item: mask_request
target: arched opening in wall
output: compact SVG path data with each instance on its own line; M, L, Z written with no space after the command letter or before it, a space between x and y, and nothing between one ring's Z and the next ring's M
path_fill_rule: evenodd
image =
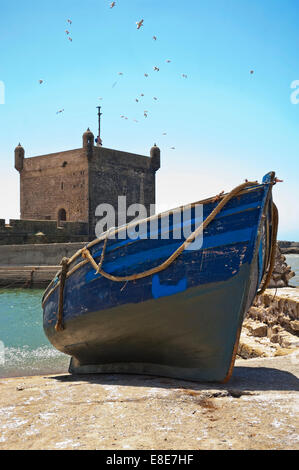
M58 212L58 226L61 226L61 222L64 221L66 221L66 210L62 208Z

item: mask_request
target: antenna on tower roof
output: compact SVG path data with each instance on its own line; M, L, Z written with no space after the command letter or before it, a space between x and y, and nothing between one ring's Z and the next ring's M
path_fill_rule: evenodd
M101 110L101 106L97 106L98 112L98 120L99 124L98 135L95 141L98 147L101 146L102 146L101 131L101 114L102 116Z

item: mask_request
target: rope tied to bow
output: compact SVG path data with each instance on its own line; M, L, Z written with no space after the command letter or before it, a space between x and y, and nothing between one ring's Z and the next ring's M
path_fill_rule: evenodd
M56 331L60 331L64 330L63 319L63 314L64 292L64 288L68 270L68 263L69 259L65 257L64 257L61 262L62 267L60 279L59 301L58 308L57 323L56 321L55 329Z

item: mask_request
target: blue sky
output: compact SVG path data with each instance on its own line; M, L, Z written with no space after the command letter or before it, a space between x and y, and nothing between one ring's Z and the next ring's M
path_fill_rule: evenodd
M102 136L103 146L147 155L154 142L161 148L162 166L157 175L157 205L161 210L216 194L223 190L228 191L246 179L259 181L265 173L273 169L284 182L274 187L274 198L280 212L279 239L299 240L298 180L299 174L299 106L291 103L291 83L299 79L299 30L298 26L299 0L116 0L116 6L111 10L109 0L65 0L46 2L16 0L2 4L0 22L0 80L5 84L5 104L0 104L0 154L1 164L0 189L1 193L0 218L19 218L19 177L13 166L13 151L19 140L25 148L27 157L80 147L82 134L88 126L95 134L97 129L97 104L102 106ZM138 30L135 22L144 19L144 26ZM67 39L66 28L70 31L72 42ZM148 110L148 117L144 118L144 110ZM152 70L158 65L160 72Z

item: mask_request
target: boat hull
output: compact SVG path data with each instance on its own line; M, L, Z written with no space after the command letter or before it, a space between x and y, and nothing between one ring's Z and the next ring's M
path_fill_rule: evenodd
M114 282L96 274L94 269L88 262L77 265L78 259L72 262L73 270L66 282L64 304L64 329L57 331L55 325L59 300L59 289L52 286L46 292L44 302L44 330L50 342L59 350L71 356L70 373L133 373L157 375L198 381L221 382L228 380L231 375L244 316L252 303L262 279L269 254L269 224L271 224L270 191L268 186L263 186L233 202L231 218L220 219L209 229L202 248L185 252L165 270L139 280L126 283ZM127 270L136 271L136 263L144 267L165 258L167 250L173 251L174 241L144 240L137 243L115 242L107 256L106 268L113 272L121 272L127 265ZM103 248L103 239L90 247L93 257L98 260ZM246 208L245 214L237 205ZM148 251L136 248L148 247Z
M68 334L78 342L70 347L74 358L69 371L76 373L100 372L105 373L137 373L157 375L193 380L212 381L224 381L229 373L238 329L246 307L243 294L248 288L248 266L243 266L238 275L229 281L212 284L208 286L199 286L171 296L144 302L141 309L139 304L129 304L116 308L90 314L83 321L81 317L68 323Z

